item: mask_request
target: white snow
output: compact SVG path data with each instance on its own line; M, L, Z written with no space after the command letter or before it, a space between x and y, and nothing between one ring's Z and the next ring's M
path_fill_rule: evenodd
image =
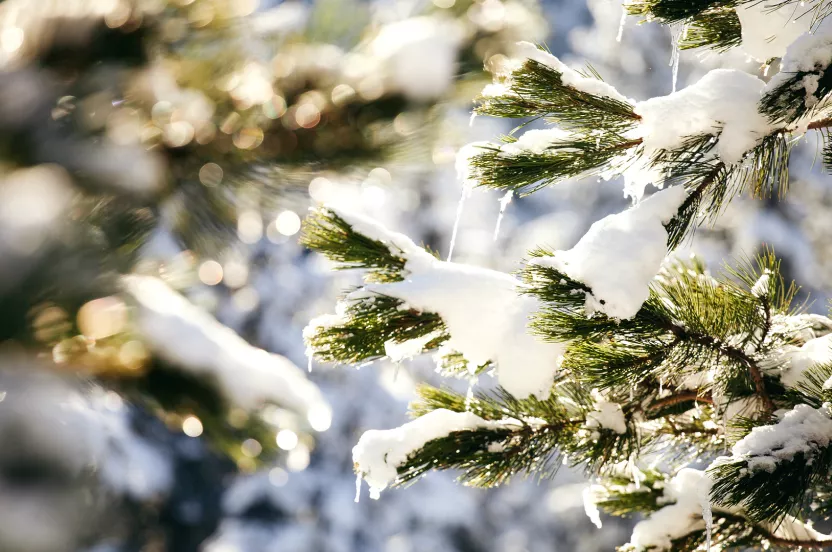
M501 151L500 156L505 156L516 155L524 153L530 153L538 155L544 154L548 148L559 142L565 141L571 138L572 134L559 128L553 128L537 129L529 130L520 135L516 142L508 143L504 144L500 147Z
M629 544L638 551L647 550L657 551L672 550L672 541L695 531L705 529L706 525L702 513L710 511L709 495L712 482L705 472L690 468L684 468L673 477L664 490L664 497L668 500L675 500L674 504L668 505L653 513L646 519L637 523L633 530Z
M823 70L832 63L832 20L827 18L823 20L814 32L806 32L799 37L788 47L780 65L780 70L769 82L766 87L767 92L777 88L796 73ZM815 95L819 82L819 75L805 75L801 83L806 93L804 101L807 108L813 108L820 100Z
M832 359L832 334L826 335L808 340L800 347L786 350L778 361L782 361L781 366L780 380L786 387L795 387L803 381L805 371L818 364L829 363Z
M627 429L626 419L623 413L621 405L605 400L598 390L593 390L592 395L594 403L593 407L593 411L587 414L585 425L589 428L602 428L611 430L618 434L622 434L626 433Z
M381 226L364 217L334 210L358 231L385 243L393 244L406 254L405 280L398 282L366 285L363 289L348 295L345 301L355 301L368 292L399 298L405 303L404 307L438 314L444 322L450 336L447 347L460 353L474 366L495 362L498 382L512 395L522 399L532 394L542 399L549 396L550 388L562 359L566 344L541 342L529 334L527 326L530 316L542 306L534 297L518 294L521 283L509 274L473 266L439 261L401 234L384 230Z
M383 26L368 46L368 50L372 56L381 60L386 84L389 90L398 91L413 101L428 101L441 97L452 85L456 76L458 48L463 37L463 30L457 22L449 18L438 16L425 16L405 19Z
M250 345L238 335L169 287L161 279L145 276L131 275L123 278L124 288L136 301L136 329L148 346L162 358L183 370L199 376L213 377L226 397L237 406L251 410L270 402L304 414L315 429L324 430L329 426L331 415L329 407L317 387L306 378L304 372L283 356L270 353Z
M436 259L422 248L416 245L410 238L403 234L389 230L373 219L327 204L324 209L335 214L347 223L358 233L395 249L408 259L408 263L431 263Z
M635 315L649 295L649 287L667 253L667 232L663 225L671 219L686 196L685 190L679 186L660 191L629 209L597 221L572 249L565 251L556 251L553 256L532 259L531 263L552 267L585 284L593 291L586 296L586 310L589 315L599 312L616 319L629 319Z
M600 485L590 485L583 488L582 495L585 513L590 520L598 529L602 529L602 522L600 516L600 511L597 505L598 498L606 493L606 489Z
M353 449L353 459L357 471L369 484L372 498L377 499L380 492L397 478L397 468L406 463L409 456L420 449L430 441L447 436L454 432L489 427L504 427L505 423L487 421L469 412L456 412L444 409L437 409L399 427L387 430L371 430L364 433Z
M586 77L568 66L555 56L545 51L541 50L535 45L529 42L518 42L513 63L508 64L509 70L515 70L522 66L528 58L552 68L561 73L561 80L563 84L585 93L617 100L626 103L634 103L621 94L611 85L594 77ZM506 78L506 75L498 75L498 78Z
M413 339L400 343L392 341L388 341L384 343L385 355L393 361L398 362L412 358L421 354L426 344L439 336L439 332L433 332L418 338Z
M764 297L768 296L770 288L770 284L771 272L769 269L765 269L765 270L758 279L752 287L750 291L754 295L758 297Z
M714 148L719 159L729 165L736 163L763 138L777 127L758 111L758 103L765 88L765 83L753 75L733 69L717 69L709 72L695 83L669 95L653 98L637 103L634 110L642 119L631 137L643 139L643 158L649 160L660 150L670 150L679 148L687 138L698 135L720 133ZM639 199L646 184L654 183L655 174L650 173L639 175L638 170L644 168L639 166L624 175L630 177L628 195Z
M813 18L811 13L806 14L813 8L800 9L792 2L785 3L778 0L762 0L744 3L736 8L742 28L742 49L758 61L763 62L776 57L783 57L789 45L803 34L809 32Z
M801 452L807 459L811 459L818 450L828 446L832 437L832 422L827 405L818 410L803 403L790 410L784 413L777 424L753 428L749 434L734 445L732 449L732 457L746 459L750 471L764 470L771 473L780 461L790 461Z

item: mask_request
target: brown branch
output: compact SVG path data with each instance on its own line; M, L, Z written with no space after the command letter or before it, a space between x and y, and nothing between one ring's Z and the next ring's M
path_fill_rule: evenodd
M776 536L773 532L760 525L752 523L745 517L716 509L715 514L730 521L747 524L750 524L750 529L771 543L778 546L795 547L802 547L816 549L820 549L832 547L832 539L826 539L822 540L789 538Z
M689 332L689 331L672 323L668 325L670 330L677 337L683 340L687 340L706 347L744 365L745 365L754 384L756 393L760 398L768 413L774 412L776 408L766 390L762 372L754 360L741 350L721 343L711 336Z
M827 128L832 127L832 118L826 118L815 121L811 122L807 125L807 129L812 130Z
M654 410L669 406L672 406L681 403L693 401L701 402L709 404L714 404L712 399L709 395L700 396L698 390L681 392L652 402L647 408L649 410Z

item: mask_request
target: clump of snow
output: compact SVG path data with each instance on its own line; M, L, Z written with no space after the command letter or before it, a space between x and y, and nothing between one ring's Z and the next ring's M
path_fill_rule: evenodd
M766 90L769 91L781 86L796 73L820 71L825 70L832 62L832 20L824 19L814 32L806 32L789 45L780 65L780 71L767 83ZM801 84L805 91L804 103L807 108L812 108L821 100L815 96L819 85L820 74L810 74L803 77Z
M606 490L602 485L589 485L583 489L582 495L585 513L590 520L598 529L602 529L602 522L600 516L600 512L598 508L597 503L600 497L605 496Z
M409 456L423 447L430 441L444 437L454 432L490 427L504 427L504 422L493 422L485 420L470 412L456 412L444 409L437 409L399 427L388 430L371 430L364 433L353 449L353 458L357 471L369 484L372 498L377 499L381 491L397 478L397 468L405 464Z
M123 278L124 288L135 299L137 308L136 319L137 330L150 348L163 359L185 371L201 376L212 377L229 400L239 407L250 410L271 402L304 414L315 429L324 430L329 427L331 415L329 407L317 387L307 379L303 371L286 358L252 346L232 330L221 324L206 312L197 307L158 278L132 275Z
M547 128L543 129L535 129L524 132L515 142L503 144L501 147L501 156L516 155L524 153L530 153L538 155L545 153L547 149L559 142L567 140L572 136L570 133L559 128Z
M686 196L685 188L678 186L661 191L623 212L606 217L595 223L573 248L567 251L557 251L551 256L532 259L532 263L553 268L588 286L593 292L587 293L585 306L588 316L600 312L615 319L629 319L635 315L649 295L649 286L659 269L666 255L668 234L663 225L671 220Z
M796 8L793 3L785 3L778 0L760 0L762 1L744 3L737 7L736 11L742 27L742 49L758 61L764 62L772 58L783 57L789 47L798 37L810 31L813 18L809 12L812 8Z
M433 332L417 338L400 343L393 341L388 341L384 343L385 355L393 361L398 362L412 358L421 354L426 344L440 336L438 332Z
M765 270L758 279L752 287L750 291L754 295L758 297L764 297L768 296L770 288L770 284L771 272L769 269L765 269Z
M769 134L777 127L758 111L758 103L765 88L765 82L745 72L731 69L717 69L709 72L695 83L679 91L666 96L652 98L636 104L634 111L642 118L632 137L642 139L644 158L650 160L658 151L678 149L687 138L703 134L719 134L714 148L719 159L729 165L739 162L746 152L754 148L762 138ZM640 180L631 184L635 190L629 194L638 197L646 184L652 182Z
M818 450L828 446L832 437L832 420L827 406L817 409L805 404L801 404L784 414L777 424L753 428L749 434L734 445L732 449L732 457L747 459L748 468L751 472L759 470L773 472L780 461L792 461L796 455L801 454L809 460Z
M388 90L396 91L415 101L428 101L443 96L456 78L458 49L463 36L462 30L457 22L449 18L437 16L425 16L406 19L388 24L381 28L368 47L369 54L381 60L383 72Z
M621 94L611 85L599 79L592 77L586 77L568 66L555 56L541 49L529 42L520 42L516 45L515 58L506 66L509 72L516 70L520 67L529 59L536 61L561 73L561 80L563 84L585 93L617 100L626 103L634 103ZM506 75L498 75L498 78L506 79ZM489 90L489 95L494 93Z
M787 387L795 387L803 381L806 370L818 364L829 363L832 359L832 333L827 335L811 339L798 348L793 348L786 350L778 361L783 361L780 365L780 380Z
M789 73L808 72L826 68L832 61L832 37L829 33L832 29L832 20L824 19L814 32L805 32L789 45L781 62L780 74L788 75ZM772 80L778 79L777 74Z
M690 468L684 468L673 477L664 490L664 498L675 503L668 505L652 513L647 519L637 523L633 530L629 544L638 551L645 550L659 551L672 550L672 541L699 530L706 529L704 514L710 511L709 495L712 482L705 472Z
M529 334L527 327L530 316L542 306L534 297L519 294L521 282L505 273L468 265L451 263L438 260L401 234L390 232L365 217L336 210L338 214L357 231L381 242L395 245L407 258L403 281L383 284L369 284L357 293L369 292L399 298L405 303L404 308L435 313L441 317L450 335L447 346L463 355L470 364L478 366L491 362L495 363L499 384L515 397L524 398L533 395L543 399L549 396L551 386L562 359L566 344L541 342ZM357 296L351 294L344 300L355 301Z
M618 434L624 434L627 430L627 426L626 419L623 413L621 405L606 400L598 390L593 390L592 395L594 403L594 410L587 414L586 421L586 426L590 428L602 428L611 430Z

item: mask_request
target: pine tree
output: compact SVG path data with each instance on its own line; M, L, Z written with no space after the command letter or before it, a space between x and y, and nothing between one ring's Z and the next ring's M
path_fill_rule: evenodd
M423 387L411 408L414 421L395 429L366 431L353 450L356 473L369 484L374 499L388 486L406 486L430 470L457 470L463 483L476 486L502 485L517 476L549 477L563 464L583 468L595 481L585 496L587 510L600 527L599 509L615 516L644 515L623 550L784 549L832 547L832 537L812 529L812 521L830 516L828 477L832 468L831 355L832 318L810 313L796 283L785 281L775 252L765 247L754 257L731 260L714 273L695 257L682 259L673 254L699 227L720 217L729 202L742 193L765 199L787 195L789 152L802 135L817 132L829 157L831 32L826 3L680 2L627 2L629 13L682 27L679 47L742 48L768 68L772 58L781 58L778 72L767 82L746 72L714 69L695 84L667 96L638 102L622 95L591 68L576 72L540 47L525 44L518 59L495 68L495 81L477 97L478 114L524 120L497 143L472 145L460 155L463 183L526 195L568 179L623 176L634 206L597 222L568 252L537 248L514 275L450 262L368 219L333 206L319 207L304 222L302 241L344 269L361 269L365 284L345 294L333 314L312 320L304 334L310 352L322 361L360 365L385 357L398 361L425 353L433 354L440 373L472 380L486 372L496 376L498 388L461 394L446 388ZM537 119L550 125L536 131L524 128ZM644 198L648 184L659 190Z

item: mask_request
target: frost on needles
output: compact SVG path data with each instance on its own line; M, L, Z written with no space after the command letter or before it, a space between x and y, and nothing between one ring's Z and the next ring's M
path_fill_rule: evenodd
M820 3L807 3L811 21L798 34L794 28L763 45L755 41L776 26L791 1L781 2L768 11L748 2L647 0L627 2L629 12L689 27L682 44L725 48L743 45L761 56L782 55L782 69L768 81L737 70L714 70L693 84L668 96L637 101L623 96L591 69L575 70L542 49L523 43L520 58L506 63L476 101L478 114L544 122L543 128L517 131L494 142L472 145L460 159L467 189L480 186L527 194L565 180L623 175L634 206L596 222L571 250L536 249L515 275L440 260L405 237L364 218L328 206L314 209L304 224L303 242L344 268L363 270L364 285L347 293L332 313L313 320L304 332L310 354L326 361L361 365L387 356L396 361L432 353L443 376L469 378L494 369L498 386L467 395L424 385L410 408L415 420L398 428L367 431L352 451L357 473L369 482L374 497L384 488L409 484L429 470L456 470L466 485L502 485L516 476L549 477L564 463L581 468L596 479L585 496L587 513L600 525L600 512L621 516L643 515L623 550L783 549L832 547L832 537L812 529L811 519L832 515L832 318L807 312L795 300L798 286L783 279L777 257L768 249L755 258L731 260L724 270L710 269L695 257L681 259L674 252L696 227L713 219L739 194L767 197L787 194L789 151L796 138L813 131L829 141L832 40Z

